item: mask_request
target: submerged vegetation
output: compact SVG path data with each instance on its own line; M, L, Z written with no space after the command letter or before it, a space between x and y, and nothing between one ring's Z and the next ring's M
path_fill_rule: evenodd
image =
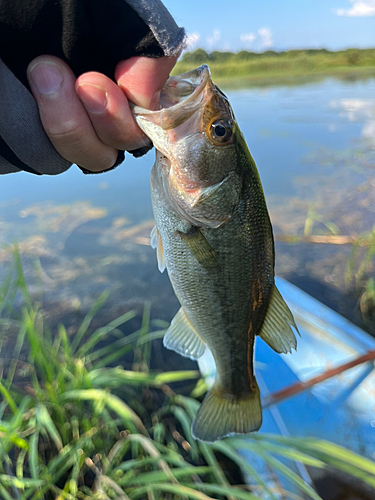
M338 74L344 75L352 72L375 74L375 49L361 49L353 48L334 52L324 49L309 49L293 50L277 52L270 50L260 53L243 50L237 53L215 51L208 53L202 49L198 49L193 52L186 52L177 64L172 74L176 75L188 71L202 64L209 65L213 79L219 80L230 79L243 79L249 82L253 80L266 79L272 77L279 79L294 76L321 74Z
M197 371L156 372L149 369L150 341L164 335L163 324L149 322L149 306L145 307L139 331L123 337L120 327L135 315L130 312L93 331L89 326L105 302L106 294L102 295L87 314L79 328L70 336L61 324L56 332L51 332L43 325L43 310L30 293L23 273L19 254L15 252L14 261L0 290L0 352L6 336L15 335L14 352L9 359L2 358L2 379L0 386L0 497L5 500L47 499L148 500L168 499L229 500L297 498L283 489L275 474L285 478L307 498L320 499L314 488L298 476L294 469L295 462L320 469L336 468L375 488L375 463L333 444L315 439L284 438L272 435L252 435L246 438L229 438L211 445L194 441L191 436L190 424L198 406L197 400L206 390L204 380L198 380L191 395L178 395L170 384L187 382L200 378ZM245 451L265 461L272 472L268 478L261 477L254 467L240 456ZM129 352L134 356L133 371L118 365ZM16 294L22 294L24 304L18 310L13 306ZM179 392L186 394L186 385L180 385Z
M375 334L375 281L374 277L375 259L375 225L371 230L359 236L353 244L351 254L347 264L346 277L347 283L354 282L356 288L359 292L360 296L359 303L359 307L365 322L369 327L372 334Z
M373 276L375 267L375 225L370 230L358 235L342 235L338 226L315 211L314 207L309 205L303 229L303 235L277 235L276 239L280 241L285 241L293 244L300 242L324 244L345 245L351 245L351 251L345 267L345 287L348 289L354 286L358 299L358 305L364 325L368 327L368 332L375 336L375 280ZM327 230L320 234L313 234L313 226L318 222Z

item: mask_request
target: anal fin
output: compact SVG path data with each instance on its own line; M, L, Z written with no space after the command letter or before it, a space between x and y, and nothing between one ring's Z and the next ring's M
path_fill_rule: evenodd
M276 286L274 286L267 311L259 336L273 349L278 353L290 353L292 350L297 348L297 341L294 333L292 327L299 333L292 314L290 310L281 295Z
M180 309L172 320L171 324L166 333L163 340L164 347L175 351L183 356L188 357L195 360L202 356L205 350L205 343L201 337L190 322L182 308Z

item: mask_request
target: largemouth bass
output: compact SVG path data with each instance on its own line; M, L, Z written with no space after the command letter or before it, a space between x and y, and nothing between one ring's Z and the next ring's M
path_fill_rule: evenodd
M209 443L233 433L248 433L259 429L262 422L260 395L253 368L254 344L257 334L278 353L285 353L296 347L296 338L291 326L296 327L291 313L274 284L274 246L272 229L258 172L227 98L212 82L208 67L204 65L194 70L168 80L161 93L161 110L153 111L135 107L134 112L138 125L152 141L156 150L156 160L151 173L151 195L156 227L153 231L151 244L157 249L158 266L162 272L166 266L172 285L181 305L164 338L164 346L192 359L197 359L204 353L206 344L212 352L216 365L215 383L204 399L192 424L192 435L198 439Z

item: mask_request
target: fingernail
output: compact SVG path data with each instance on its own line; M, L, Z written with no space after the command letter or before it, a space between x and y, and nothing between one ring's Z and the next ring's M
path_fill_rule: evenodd
M84 106L88 112L95 114L100 114L104 112L107 108L108 102L106 93L103 88L95 85L89 84L80 84L77 88L77 93Z
M63 80L63 75L61 71L58 66L52 63L39 63L30 70L29 75L32 83L35 88L40 94L45 95L53 94L55 92L61 87Z

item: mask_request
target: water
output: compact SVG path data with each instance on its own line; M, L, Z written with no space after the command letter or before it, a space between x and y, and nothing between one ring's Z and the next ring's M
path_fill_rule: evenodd
M345 279L352 246L306 243L290 244L277 240L286 235L302 235L305 227L313 234L329 234L333 228L343 235L356 235L371 230L375 220L375 78L359 81L340 81L332 79L291 87L253 88L234 91L225 89L259 170L276 236L276 269L279 274L369 331L374 330L373 324L364 319L359 310L359 293L355 283ZM0 242L9 245L18 242L25 273L33 296L43 303L46 324L55 331L58 323L64 323L69 334L73 334L85 313L104 290L110 290L111 294L106 304L93 321L93 328L104 325L132 308L141 313L146 299L152 302L152 317L170 321L179 307L166 274L157 270L155 253L149 246L149 234L153 225L149 188L149 177L154 155L151 151L145 158L135 160L128 154L124 165L106 174L85 176L75 167L56 177L38 177L24 172L2 176L0 182ZM197 367L192 361L164 349L152 346L151 366L171 370ZM0 288L11 261L10 251L0 245ZM2 358L12 358L15 338L7 333L1 353ZM316 483L323 496L335 483L331 476L324 476ZM125 333L134 331L140 324L140 316L124 328ZM360 259L353 265L356 270L361 263Z
M85 176L75 167L56 177L38 177L24 172L2 176L0 183L0 241L9 245L18 240L27 278L34 283L36 261L40 276L31 290L37 294L43 293L43 301L53 323L62 318L73 323L74 315L84 313L104 289L111 289L111 296L104 313L110 318L134 307L140 310L145 300L151 300L154 316L170 321L178 307L166 274L158 273L154 252L148 245L148 236L153 224L149 190L149 176L155 154L151 151L145 158L135 160L128 154L124 165L106 174ZM374 223L375 199L375 78L344 82L333 79L290 87L254 88L226 92L259 170L276 235L302 235L307 219L313 234L330 234L333 222L342 235L358 234L370 230ZM297 244L277 243L277 272L356 322L363 323L353 294L355 286L344 280L351 246L304 243ZM0 248L0 278L11 261L9 252Z

